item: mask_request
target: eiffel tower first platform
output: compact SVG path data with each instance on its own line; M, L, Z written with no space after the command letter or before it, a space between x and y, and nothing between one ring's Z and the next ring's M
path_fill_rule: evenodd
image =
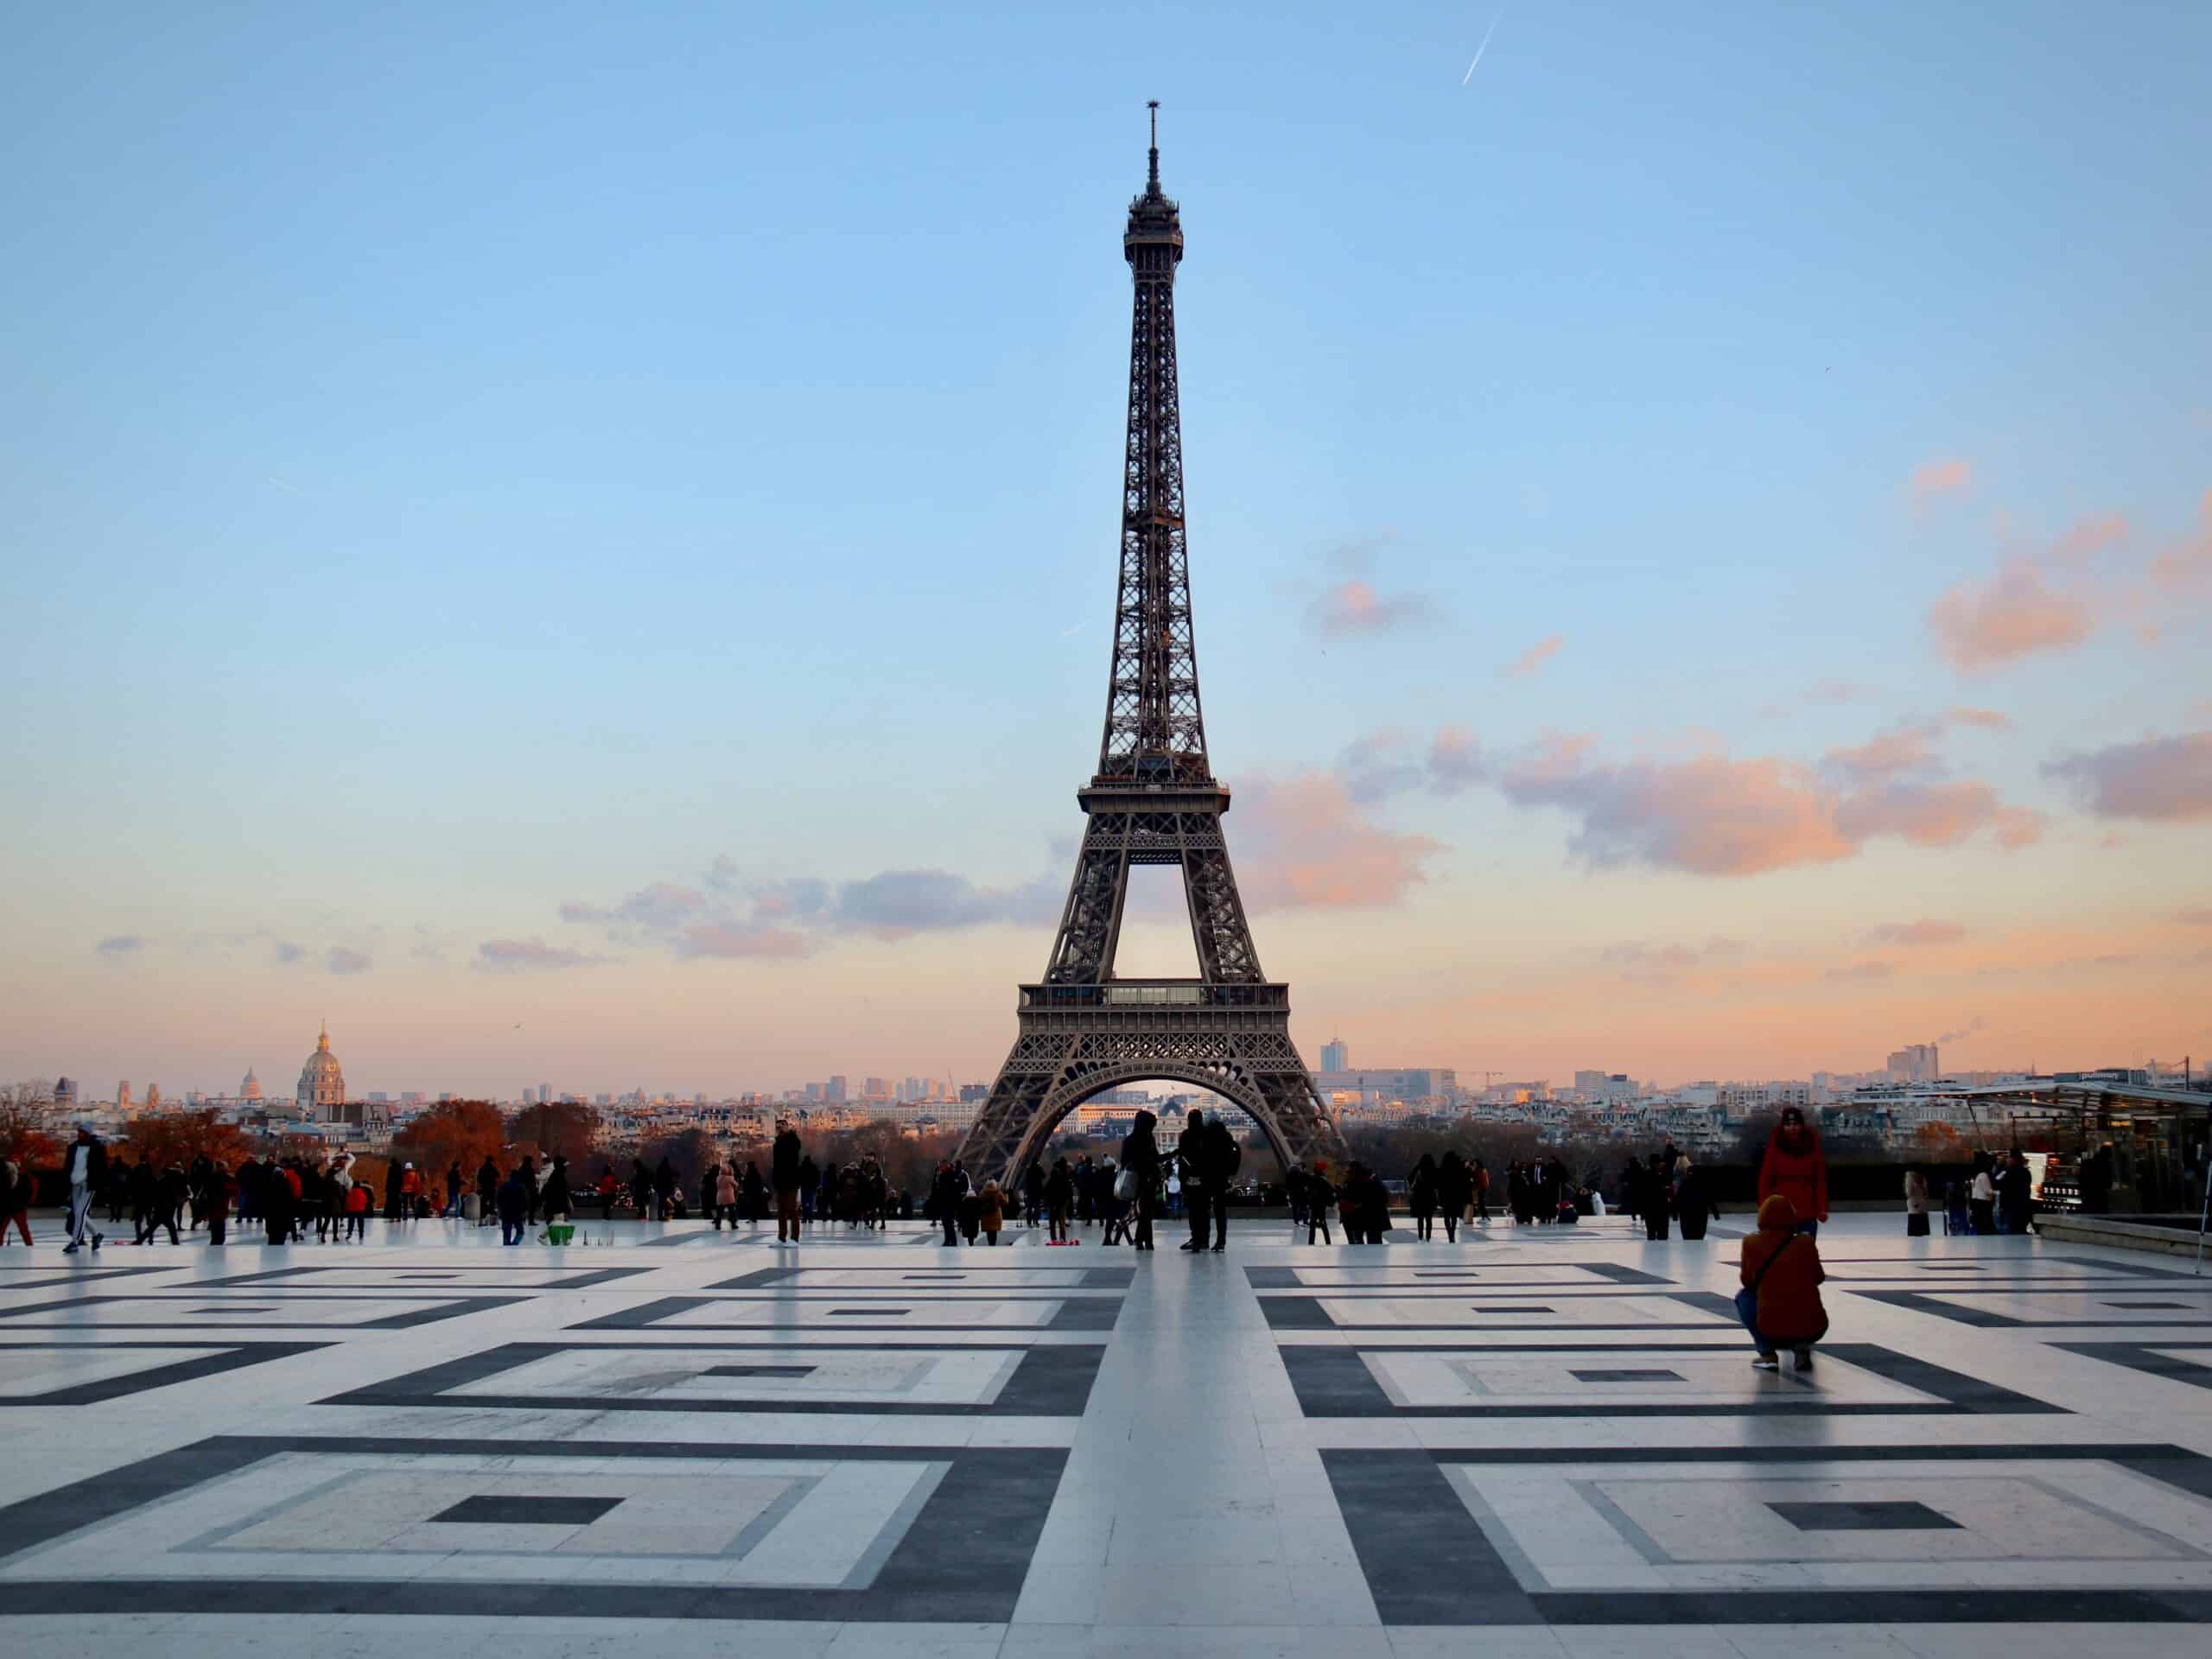
M1184 243L1178 207L1160 188L1155 105L1147 187L1131 204L1123 242L1134 295L1120 567L1113 656L1098 771L1077 796L1088 823L1044 981L1020 987L1017 1039L961 1150L969 1170L1010 1182L1043 1152L1056 1125L1087 1097L1140 1079L1186 1081L1233 1100L1255 1121L1286 1167L1321 1156L1342 1163L1342 1141L1289 1035L1289 987L1263 976L1223 834L1231 794L1214 779L1204 736L1189 585L1173 292ZM1113 971L1133 864L1180 867L1199 969L1196 979L1122 979Z

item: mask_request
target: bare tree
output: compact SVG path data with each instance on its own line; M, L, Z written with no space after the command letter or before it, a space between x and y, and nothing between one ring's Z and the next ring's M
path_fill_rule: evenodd
M38 1078L0 1086L0 1154L29 1169L43 1166L58 1158L60 1147L54 1111L54 1092L51 1080Z

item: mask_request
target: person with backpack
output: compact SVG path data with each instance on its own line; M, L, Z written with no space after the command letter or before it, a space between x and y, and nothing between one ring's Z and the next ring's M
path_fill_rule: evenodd
M1809 1372L1813 1366L1813 1345L1827 1335L1829 1325L1819 1288L1825 1277L1815 1236L1802 1232L1796 1207L1787 1194L1773 1193L1760 1204L1757 1230L1742 1242L1737 1310L1755 1344L1754 1368L1764 1370L1779 1370L1778 1348L1786 1344L1793 1349L1797 1373Z

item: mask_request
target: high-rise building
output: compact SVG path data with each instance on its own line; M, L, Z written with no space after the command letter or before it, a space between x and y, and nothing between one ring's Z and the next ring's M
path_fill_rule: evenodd
M889 1099L889 1087L887 1080L880 1077L870 1077L865 1079L863 1096L865 1099L874 1101Z
M296 1103L306 1116L321 1121L336 1121L346 1097L342 1069L330 1049L326 1025L320 1032L316 1048L302 1066L296 1094Z
M539 1104L543 1105L552 1103L552 1091L550 1083L540 1081L537 1090L537 1100Z
M847 1100L848 1081L844 1074L834 1074L827 1079L823 1090L824 1103L841 1104Z
M1932 1044L1913 1044L1889 1054L1885 1067L1892 1080L1911 1083L1927 1083L1936 1081L1941 1075L1937 1046Z
M149 1084L144 1101L144 1109L149 1112L157 1111L162 1107L162 1096L158 1083Z
M132 1103L131 1084L127 1080L123 1080L118 1084L117 1103L118 1111L128 1112Z
M1330 1041L1323 1045L1320 1051L1320 1070L1325 1072L1342 1072L1350 1070L1348 1046L1339 1038L1332 1038Z

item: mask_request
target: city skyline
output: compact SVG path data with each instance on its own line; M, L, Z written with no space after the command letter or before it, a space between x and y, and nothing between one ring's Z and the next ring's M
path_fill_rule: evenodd
M1143 99L1154 96L1193 254L1179 289L1196 607L1239 876L1308 1058L1332 1035L1388 1062L1558 1080L1592 1065L1666 1080L1870 1071L1900 1044L1934 1043L1960 1069L2137 1064L2211 1048L2212 889L2201 849L2212 815L2212 340L2167 328L2212 273L2212 229L2171 213L2212 131L2187 69L2212 48L2212 19L2136 16L2093 39L1895 6L1840 23L1726 7L1692 20L1516 16L1463 88L1455 13L1349 40L1318 10L1269 16L1259 74L1160 77L1050 19L883 20L884 63L852 65L842 28L787 19L765 38L586 22L461 71L390 19L308 23L250 7L224 25L267 67L213 102L182 96L219 62L136 50L97 18L55 17L1 74L25 156L0 296L36 322L0 348L25 397L0 417L15 523L0 600L34 624L10 662L0 760L18 784L0 1059L13 1076L238 1078L275 1032L333 1021L361 1089L503 1093L524 1075L582 1081L864 1074L988 1077L1065 893L1070 785L1087 757L1108 644L1126 296L1112 226L1141 172ZM1188 932L1141 883L1122 970L1187 972ZM1249 59L1252 18L1193 16L1192 62ZM944 73L982 50L1001 67L981 109L938 108ZM1693 65L1702 97L1681 108L1635 95ZM1848 89L1879 73L1893 118L1870 131Z

